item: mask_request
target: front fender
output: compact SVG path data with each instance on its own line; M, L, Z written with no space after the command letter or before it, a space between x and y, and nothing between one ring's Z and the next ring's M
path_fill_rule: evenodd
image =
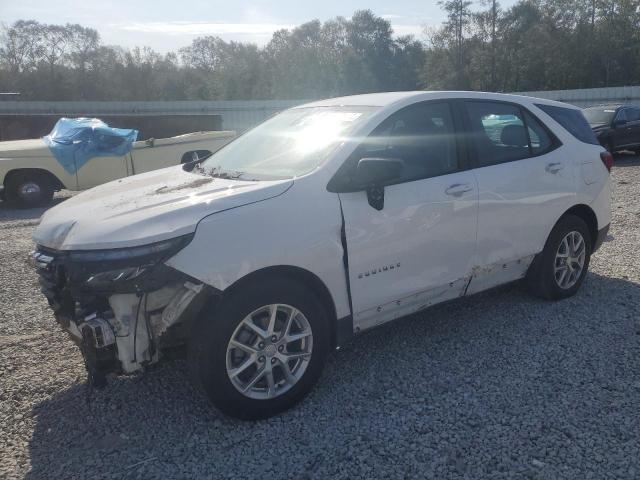
M217 289L223 291L236 282L251 273L268 267L289 266L301 268L314 274L324 283L332 297L338 318L350 315L341 239L341 219L338 195L323 190L315 192L311 185L305 188L304 182L296 181L290 190L278 197L214 214L205 218L198 224L194 238L188 246L167 261L168 265Z

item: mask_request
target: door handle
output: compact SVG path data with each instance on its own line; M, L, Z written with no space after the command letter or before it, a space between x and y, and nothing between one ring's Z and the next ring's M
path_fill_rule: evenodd
M465 193L472 190L471 186L467 184L454 184L450 186L445 190L445 194L452 196L460 196Z
M546 165L545 170L546 172L555 174L564 168L563 164L559 162L553 162L555 163L550 163Z

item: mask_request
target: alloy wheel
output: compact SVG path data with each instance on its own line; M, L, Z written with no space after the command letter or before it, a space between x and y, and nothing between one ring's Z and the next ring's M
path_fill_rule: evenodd
M555 256L554 271L555 280L558 286L563 289L568 289L574 286L580 278L584 268L586 253L586 246L585 241L581 233L577 231L570 231L561 241Z
M231 382L238 391L251 399L270 399L280 396L292 388L303 376L311 359L313 344L313 336L310 324L304 314L292 306L284 304L270 304L262 307L252 312L243 319L233 333L228 344L226 354L226 371Z

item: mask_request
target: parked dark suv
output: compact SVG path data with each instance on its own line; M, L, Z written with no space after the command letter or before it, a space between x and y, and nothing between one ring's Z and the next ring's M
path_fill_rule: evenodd
M592 128L599 142L611 152L623 150L630 150L640 154L640 107L628 105L606 105L587 108L583 110L584 115Z

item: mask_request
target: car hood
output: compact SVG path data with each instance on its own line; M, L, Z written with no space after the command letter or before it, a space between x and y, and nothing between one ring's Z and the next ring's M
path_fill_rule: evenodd
M605 123L590 123L589 125L593 130L600 129L600 130L608 127L609 126Z
M153 171L104 184L77 195L48 210L42 217L40 223L33 236L34 242L45 247L62 250L84 250L129 247L147 244L194 232L199 221L210 214L265 200L282 194L293 184L293 180L261 181L247 181L216 178L186 171L180 166Z

